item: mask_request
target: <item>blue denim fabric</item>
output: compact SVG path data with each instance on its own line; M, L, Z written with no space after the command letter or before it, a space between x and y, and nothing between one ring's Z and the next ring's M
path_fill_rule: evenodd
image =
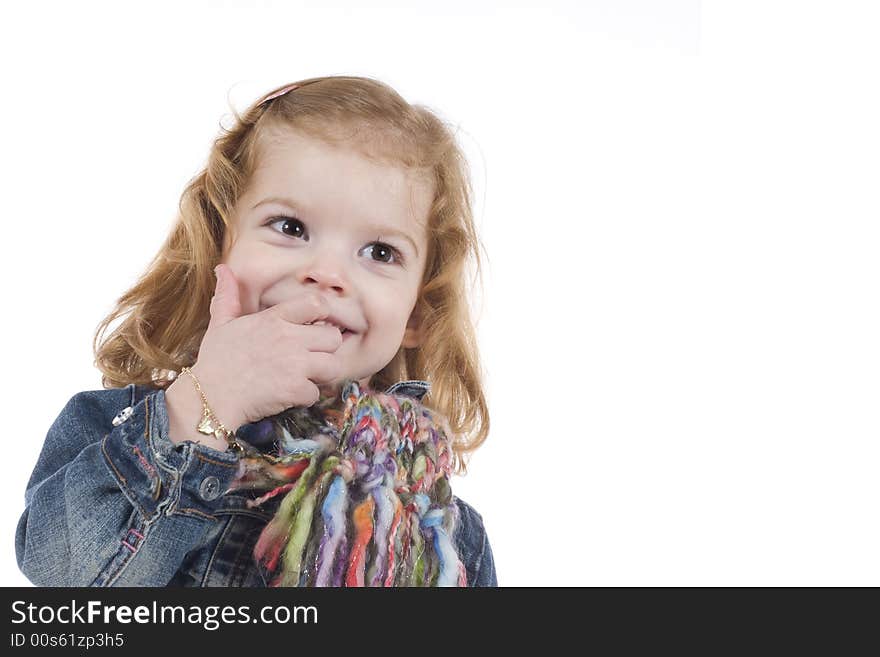
M237 472L237 455L231 451L221 452L194 442L171 443L164 390L131 384L124 388L80 392L72 397L50 428L25 494L26 507L18 523L15 545L19 569L37 586L266 586L266 581L252 555L255 542L280 501L263 509L247 509L244 491L224 494ZM469 586L497 586L493 557L480 515L465 502L455 497L460 514L453 540L466 569ZM391 386L387 391L421 398L430 387L426 381L402 381ZM246 435L250 424L238 430Z

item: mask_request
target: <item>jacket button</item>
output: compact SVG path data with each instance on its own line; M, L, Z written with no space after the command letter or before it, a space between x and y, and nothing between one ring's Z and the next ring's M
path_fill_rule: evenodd
M199 488L199 494L204 501L211 501L220 496L220 487L218 478L210 475L202 481Z
M131 406L128 406L121 411L113 418L112 422L113 426L118 426L129 419L131 417L133 410Z

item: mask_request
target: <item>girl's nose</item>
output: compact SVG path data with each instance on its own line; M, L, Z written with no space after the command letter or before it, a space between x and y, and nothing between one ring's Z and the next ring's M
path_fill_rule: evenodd
M316 286L321 290L328 290L343 293L348 290L348 284L341 263L330 257L316 258L304 265L299 277L301 283L305 286Z

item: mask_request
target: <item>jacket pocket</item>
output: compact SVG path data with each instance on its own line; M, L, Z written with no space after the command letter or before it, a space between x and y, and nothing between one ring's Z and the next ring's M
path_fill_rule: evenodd
M260 534L268 521L267 517L261 514L244 512L217 513L221 523L221 531L215 547L211 551L206 563L200 568L203 572L200 585L206 587L265 587L266 583L253 557L253 551Z

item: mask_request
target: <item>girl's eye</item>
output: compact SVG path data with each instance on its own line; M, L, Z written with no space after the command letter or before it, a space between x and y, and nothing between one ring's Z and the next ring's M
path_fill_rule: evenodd
M374 260L389 264L401 264L403 260L399 251L395 248L387 244L380 242L374 242L366 246L364 251L369 251Z
M266 225L271 226L280 222L282 226L281 232L285 235L300 238L305 238L305 226L301 221L293 217L282 216L271 219ZM285 226L289 227L287 229L283 228Z
M391 245L382 242L376 241L367 245L363 251L369 252L374 261L390 264L403 264L403 257L400 251ZM296 218L282 215L270 219L265 225L272 226L279 223L282 227L281 230L272 229L286 236L303 239L308 242L308 236L303 222Z

